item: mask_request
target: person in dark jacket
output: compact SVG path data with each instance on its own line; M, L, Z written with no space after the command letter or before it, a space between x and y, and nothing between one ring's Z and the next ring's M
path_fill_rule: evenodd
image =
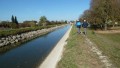
M82 26L84 29L84 34L86 35L87 34L87 30L88 24L85 19L82 25Z

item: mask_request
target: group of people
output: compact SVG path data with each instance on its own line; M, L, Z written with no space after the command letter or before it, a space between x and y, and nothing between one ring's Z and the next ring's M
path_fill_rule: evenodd
M86 35L87 34L87 30L88 24L86 20L85 19L83 23L81 23L78 19L75 24L78 30L77 31L79 34L82 33L80 29L81 29L82 26L84 29L83 35L84 33Z

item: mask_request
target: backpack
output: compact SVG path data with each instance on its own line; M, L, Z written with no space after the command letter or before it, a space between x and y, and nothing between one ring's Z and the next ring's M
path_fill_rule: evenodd
M76 26L80 26L82 24L79 22L80 21L76 22Z

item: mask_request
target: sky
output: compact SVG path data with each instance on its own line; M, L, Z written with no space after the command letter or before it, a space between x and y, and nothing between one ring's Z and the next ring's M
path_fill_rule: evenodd
M90 0L0 0L0 21L7 21L5 20L11 21L11 17L12 15L17 16L18 21L21 22L28 20L34 20L39 21L40 17L42 16L46 16L48 20L52 21L52 20L56 21L57 20L66 20L71 21L69 20L74 20L78 19L81 14L83 14L84 11L88 9L89 9L90 5Z

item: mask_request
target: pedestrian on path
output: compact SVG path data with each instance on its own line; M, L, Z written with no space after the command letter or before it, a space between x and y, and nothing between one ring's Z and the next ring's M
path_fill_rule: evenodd
M82 32L86 35L87 34L87 30L88 24L86 20L85 19L82 25L83 29L84 27L84 32Z
M81 23L78 19L75 24L77 28L77 32L80 33Z

